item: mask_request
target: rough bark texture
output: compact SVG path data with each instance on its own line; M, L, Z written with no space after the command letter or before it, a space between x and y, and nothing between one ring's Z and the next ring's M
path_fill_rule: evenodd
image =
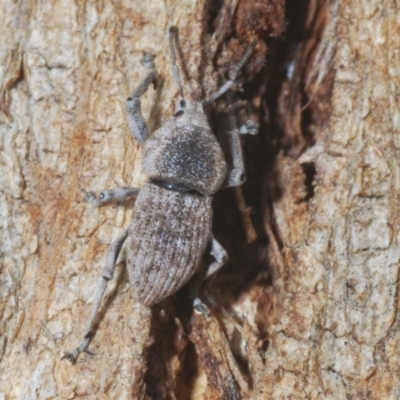
M399 192L400 105L398 99L400 72L400 25L398 3L391 1L287 1L203 0L191 1L37 2L4 0L0 7L0 399L190 399L286 399L400 399L398 294L400 205ZM154 54L161 81L157 90L150 89L141 102L151 131L170 119L178 94L170 72L167 29L174 24L179 27L185 92L202 99L222 82L233 61L237 61L248 43L257 38L257 48L234 92L237 112L257 113L261 127L258 137L245 139L248 181L242 189L220 192L215 198L214 232L230 255L230 261L207 290L215 304L209 316L195 315L186 288L151 310L135 304L122 261L108 289L97 331L88 349L74 365L59 360L63 351L74 348L82 336L108 245L128 224L135 205L94 208L82 200L82 189L98 190L119 185L142 186L141 149L128 133L124 101L145 72L139 62L144 51ZM210 113L213 126L220 126L217 111Z
M336 26L336 44L334 88L331 102L332 112L328 125L310 148L296 162L280 156L277 167L282 191L280 198L273 204L276 232L280 245L275 247L274 256L281 261L276 264L276 285L278 296L275 322L268 329L270 339L263 376L269 398L282 398L290 394L292 398L363 399L399 399L400 383L398 375L399 352L398 280L400 251L399 240L399 170L398 155L399 113L398 94L400 53L398 49L399 32L399 8L394 2L370 2L354 1L331 5L331 17ZM316 173L311 195L306 189L303 165L313 164Z

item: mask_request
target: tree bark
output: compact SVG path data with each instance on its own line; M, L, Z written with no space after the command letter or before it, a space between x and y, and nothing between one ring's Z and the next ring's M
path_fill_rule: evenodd
M398 313L399 225L399 106L397 96L400 74L398 3L389 1L349 2L314 0L298 2L227 0L216 2L203 0L191 1L41 2L4 0L0 6L0 236L0 398L9 399L165 399L283 399L400 398L400 381L397 374L400 342ZM229 107L242 116L257 118L261 128L257 136L243 139L248 179L243 188L225 190L215 196L214 232L231 257L216 279L204 287L204 296L212 306L209 316L194 313L187 287L151 310L137 304L121 259L102 305L98 328L88 349L73 365L60 360L62 353L73 349L81 339L109 244L124 230L134 210L134 203L95 208L82 201L84 191L130 185L140 187L146 181L141 172L141 148L129 134L125 112L125 100L146 72L140 63L143 52L154 54L160 84L143 95L142 108L152 132L171 118L178 95L170 67L167 31L170 25L179 26L179 62L186 95L201 100L222 83L251 40L258 39L257 47L232 93L232 100L216 104L209 116L212 125L219 128L221 109Z

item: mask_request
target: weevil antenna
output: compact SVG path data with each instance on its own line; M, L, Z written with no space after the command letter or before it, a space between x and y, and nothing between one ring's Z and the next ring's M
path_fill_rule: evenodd
M172 71L174 79L178 87L179 92L182 99L184 99L184 96L180 77L179 72L179 70L176 64L176 60L175 43L176 43L178 30L175 26L171 26L169 29L169 34L170 54L172 67Z
M253 40L247 48L244 54L238 63L234 66L230 72L229 80L227 81L208 99L203 102L204 105L208 105L216 100L224 94L231 88L235 81L241 69L248 60L253 52L256 45L257 45L257 40Z

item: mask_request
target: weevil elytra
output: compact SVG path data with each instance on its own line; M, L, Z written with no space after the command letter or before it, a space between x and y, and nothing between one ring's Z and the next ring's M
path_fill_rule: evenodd
M127 100L127 108L130 132L143 147L143 171L148 179L142 190L126 187L103 191L97 196L90 191L85 198L97 206L112 201L123 201L137 195L134 213L130 225L110 247L90 315L85 336L75 350L69 353L64 353L63 357L73 361L86 349L93 334L94 322L108 282L113 276L115 264L122 246L126 240L126 263L130 281L138 302L151 307L174 293L186 283L197 270L208 243L214 260L208 267L204 277L214 274L227 260L227 253L211 233L212 213L211 202L213 196L220 188L241 185L245 179L243 159L238 132L254 134L257 126L249 121L241 129L230 132L230 151L232 155L232 167L228 168L223 151L211 129L203 107L213 102L231 88L240 70L252 54L256 43L250 44L238 64L232 69L229 80L204 102L198 102L185 99L176 63L175 46L178 31L172 26L169 33L171 58L173 75L179 90L180 98L174 117L150 136L146 122L141 113L140 98L152 83L155 87L157 82L152 56L147 54L143 58L142 63L149 72ZM193 304L199 312L206 306L196 297Z

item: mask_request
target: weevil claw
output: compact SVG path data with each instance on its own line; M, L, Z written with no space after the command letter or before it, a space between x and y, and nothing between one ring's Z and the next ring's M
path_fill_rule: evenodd
M61 359L62 360L66 359L67 360L71 363L74 363L76 360L79 354L76 350L72 352L63 352Z
M97 206L98 204L98 202L97 197L95 193L91 191L82 190L83 194L83 201L91 203Z

